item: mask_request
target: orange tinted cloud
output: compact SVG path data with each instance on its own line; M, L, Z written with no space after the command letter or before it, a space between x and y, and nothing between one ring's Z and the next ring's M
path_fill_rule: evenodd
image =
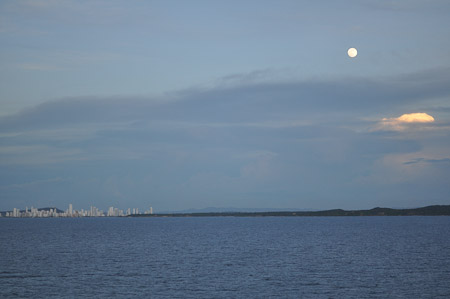
M434 117L426 113L421 112L419 113L414 113L404 114L399 117L393 118L383 118L379 124L378 123L377 129L382 130L395 130L400 131L406 129L409 124L422 123L431 123L435 121Z
M435 118L430 115L426 113L412 113L408 114L404 114L396 119L398 122L413 123L417 122L418 123L425 123L434 122Z

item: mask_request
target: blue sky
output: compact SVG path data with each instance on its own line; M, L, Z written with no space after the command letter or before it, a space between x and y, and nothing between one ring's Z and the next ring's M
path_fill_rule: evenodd
M120 208L153 206L155 211L210 207L323 209L334 208L410 207L450 203L450 6L447 1L105 1L37 1L0 1L0 210L29 206L49 206L87 208L91 205L104 209L112 205ZM356 59L346 56L349 46L359 49Z

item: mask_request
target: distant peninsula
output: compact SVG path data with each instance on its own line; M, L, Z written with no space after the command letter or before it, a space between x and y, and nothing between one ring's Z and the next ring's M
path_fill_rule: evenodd
M450 205L434 205L425 207L410 209L400 209L382 208L378 207L368 210L349 210L337 209L318 211L297 211L253 212L213 212L191 213L178 213L156 214L141 214L131 215L127 217L209 217L224 216L247 217L281 216L295 217L302 216L450 216Z

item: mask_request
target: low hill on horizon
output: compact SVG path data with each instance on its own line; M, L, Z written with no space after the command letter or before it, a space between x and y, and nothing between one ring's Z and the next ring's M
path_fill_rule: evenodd
M239 216L243 217L248 216L450 216L450 205L432 205L424 207L411 209L395 209L378 207L368 210L350 210L336 209L317 211L272 211L250 212L205 212L183 213L163 213L147 215L133 215L130 217L186 217L193 216L191 217L212 216Z

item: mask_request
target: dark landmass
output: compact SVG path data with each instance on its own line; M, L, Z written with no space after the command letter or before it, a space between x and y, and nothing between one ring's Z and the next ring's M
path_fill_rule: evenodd
M450 216L450 205L434 205L430 206L412 209L394 209L377 207L369 210L346 210L338 209L319 211L286 211L264 212L218 212L196 213L182 213L160 214L149 214L131 215L128 217L203 217L226 216L245 217L278 216Z

